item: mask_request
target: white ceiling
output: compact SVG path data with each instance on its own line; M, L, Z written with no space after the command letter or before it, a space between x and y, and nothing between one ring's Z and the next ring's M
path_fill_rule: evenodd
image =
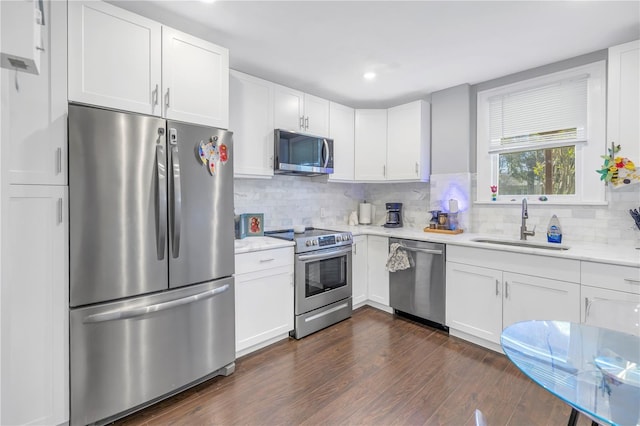
M387 107L424 97L432 92L465 83L474 84L606 48L610 46L640 38L640 1L219 1L215 2L149 0L145 1L110 1L115 4L226 47L230 49L230 67L235 69L354 107L363 108ZM378 74L374 81L364 81L363 72L372 70Z

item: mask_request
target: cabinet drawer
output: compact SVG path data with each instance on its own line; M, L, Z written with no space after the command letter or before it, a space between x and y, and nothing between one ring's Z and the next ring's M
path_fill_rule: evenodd
M520 253L498 250L476 248L452 245L447 246L447 260L460 263L534 276L555 280L578 283L580 282L580 260L524 253Z
M276 249L237 254L235 257L236 271L236 275L263 270L275 268L284 266L293 265L294 262L293 247L285 247Z
M596 287L603 288L631 293L640 294L640 268L635 267L614 265L594 262L583 262L581 264L581 284Z

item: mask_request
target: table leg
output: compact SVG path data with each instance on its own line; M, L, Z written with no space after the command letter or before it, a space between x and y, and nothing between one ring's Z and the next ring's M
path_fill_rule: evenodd
M574 408L572 408L572 409L567 426L574 426L576 425L579 414L579 412Z

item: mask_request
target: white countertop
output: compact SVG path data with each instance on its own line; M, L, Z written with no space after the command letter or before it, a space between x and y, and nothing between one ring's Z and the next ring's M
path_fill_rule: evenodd
M371 225L343 226L337 225L330 228L337 231L348 231L355 235L374 235L433 242L487 249L554 257L599 262L625 266L640 267L640 250L630 246L620 246L592 243L572 242L563 242L562 246L570 247L568 250L551 250L539 248L520 247L476 242L472 239L483 238L517 241L518 237L510 238L485 234L465 233L452 235L424 232L422 228L387 228ZM547 244L530 238L528 242Z
M269 237L262 236L258 237L247 237L243 239L235 239L235 254L247 253L252 252L294 246L295 242Z
M354 236L361 235L373 235L408 239L487 249L561 258L599 262L624 266L640 267L640 250L630 246L620 246L592 243L562 243L570 249L561 251L536 248L512 246L476 242L471 240L479 238L489 238L499 240L508 240L517 241L517 236L511 239L484 234L466 233L452 235L424 232L422 228L385 228L381 226L367 225L350 226L344 225L334 225L329 228L336 231L351 232ZM264 237L250 237L240 240L235 240L235 250L236 254L293 246L294 242L290 241L263 236ZM539 240L530 239L529 242L540 243Z

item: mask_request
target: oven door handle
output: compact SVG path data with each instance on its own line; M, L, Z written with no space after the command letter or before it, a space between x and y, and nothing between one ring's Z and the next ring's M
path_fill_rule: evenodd
M351 253L351 246L349 246L348 249L343 249L326 253L319 254L301 255L298 256L298 260L303 261L321 260L335 257L350 253Z

